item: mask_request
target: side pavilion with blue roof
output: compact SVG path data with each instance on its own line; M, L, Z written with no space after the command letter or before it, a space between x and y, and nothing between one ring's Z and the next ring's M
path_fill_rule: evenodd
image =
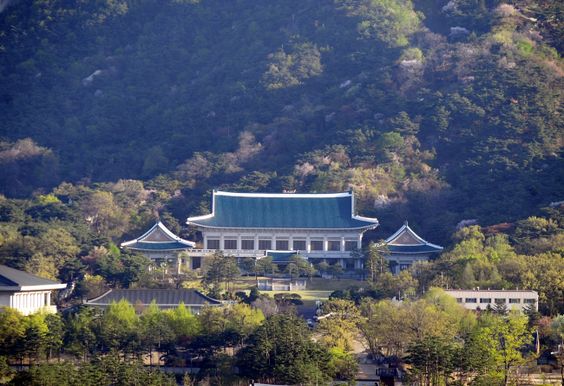
M328 194L258 193L241 193L214 191L212 199L212 214L188 218L187 223L201 232L204 246L200 253L209 253L218 250L237 256L264 256L267 250L283 252L297 251L312 262L327 260L351 269L362 267L362 260L354 261L350 253L355 249L360 249L364 232L378 226L378 219L359 216L355 213L353 192Z
M181 238L172 233L162 222L158 221L154 226L138 238L128 241L122 243L120 247L139 252L157 263L163 262L175 264L179 274L183 264L190 269L195 269L200 267L200 260L186 256L184 259L180 254L194 247L195 243Z
M411 229L406 221L403 226L385 241L389 253L386 257L391 264L393 273L397 274L402 270L406 269L414 263L418 261L426 261L430 259L433 254L441 252L443 247L430 243L419 236Z

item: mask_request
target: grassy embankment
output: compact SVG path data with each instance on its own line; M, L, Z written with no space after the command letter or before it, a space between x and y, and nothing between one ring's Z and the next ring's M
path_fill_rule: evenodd
M361 287L367 283L358 280L350 279L332 279L312 278L307 283L307 289L288 292L286 291L262 291L262 293L272 296L278 293L295 293L301 296L301 298L306 306L313 306L316 300L326 301L331 293L336 290L342 290L354 286ZM244 291L248 292L256 283L254 277L239 277L231 285L233 292ZM183 286L186 288L192 288L201 289L201 281L197 280L192 281L186 281Z

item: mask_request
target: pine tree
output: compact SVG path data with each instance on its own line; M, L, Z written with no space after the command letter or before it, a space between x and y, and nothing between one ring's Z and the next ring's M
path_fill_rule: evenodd
M508 313L508 308L506 304L507 303L496 303L494 307L493 308L494 313L501 316L506 316Z

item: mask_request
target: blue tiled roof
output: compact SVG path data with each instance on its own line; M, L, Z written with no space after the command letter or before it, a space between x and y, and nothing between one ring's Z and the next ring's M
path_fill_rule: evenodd
M197 291L192 289L113 289L99 297L88 301L86 304L107 306L113 302L117 302L123 299L134 305L137 304L149 305L154 300L158 306L164 306L178 305L182 302L186 305L220 305L222 302L204 295Z
M182 250L195 247L195 243L182 239L171 232L163 223L159 221L150 229L144 234L136 239L124 242L120 245L123 247L136 250L149 251L162 250L160 251L173 250Z
M352 214L353 204L353 198L352 193L331 194L243 194L219 192L214 192L213 203L213 215L194 217L188 219L188 223L208 227L233 228L268 228L329 229L364 228L375 227L378 223L376 219L360 218Z
M52 285L57 286L61 286L61 284L55 281L30 274L26 272L15 269L4 265L0 265L0 286L11 287L20 287L43 286L48 286Z
M393 254L428 254L442 251L443 247L430 243L419 236L411 229L406 220L403 226L385 241L388 249Z
M409 253L418 254L438 252L442 251L442 248L438 248L431 245L387 245L388 250L392 253L404 253L411 254Z
M182 243L177 241L167 242L145 242L139 241L132 244L127 245L127 248L138 250L178 250L191 248L191 246Z

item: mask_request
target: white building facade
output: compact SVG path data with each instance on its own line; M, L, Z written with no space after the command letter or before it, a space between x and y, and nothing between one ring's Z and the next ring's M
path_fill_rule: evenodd
M42 278L28 273L5 266L0 265L0 307L8 307L16 309L24 315L29 315L40 311L44 312L53 313L57 311L56 306L51 303L51 295L54 290L62 289L66 288L66 284L62 284L51 280Z
M353 259L351 252L362 247L363 232L378 227L377 219L358 216L354 213L354 196L352 192L329 194L295 194L239 193L214 191L212 201L212 214L188 218L187 223L201 232L203 249L189 251L190 254L197 253L205 254L220 250L227 254L243 257L263 257L267 250L280 251L292 251L305 257L312 262L325 260L331 263L338 263L347 268L362 268L362 259Z
M534 307L538 312L538 292L529 290L445 290L447 294L455 298L458 303L471 310L483 310L496 308L496 306L505 305L508 310L517 310L522 311L527 307Z

